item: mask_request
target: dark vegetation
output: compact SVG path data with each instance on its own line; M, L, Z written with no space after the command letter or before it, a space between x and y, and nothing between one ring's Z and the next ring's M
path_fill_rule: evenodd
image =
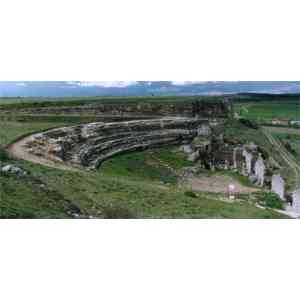
M0 162L4 162L8 160L8 158L9 160L8 155L5 149L0 145Z
M259 127L257 123L255 121L243 118L241 118L240 117L239 122L249 128L256 129L260 128Z
M196 192L195 194L193 191L187 190L189 191L185 191L184 194L186 196L193 198L197 198Z
M100 206L103 214L103 217L109 219L132 219L137 217L133 212L126 207L122 206L121 204L115 205L111 202L105 202Z
M284 208L283 201L274 193L270 193L260 192L256 194L257 202L261 205L271 208L278 209L282 209Z
M296 156L298 155L297 151L293 148L289 142L285 142L284 145L288 152L289 151L292 155Z

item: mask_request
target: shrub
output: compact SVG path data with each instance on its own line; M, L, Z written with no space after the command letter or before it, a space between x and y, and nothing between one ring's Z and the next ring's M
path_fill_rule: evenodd
M264 206L271 208L278 209L282 209L284 208L283 201L274 193L273 193L259 192L261 193L257 193L257 197L258 203Z
M0 148L0 161L7 161L9 158L7 153L1 146Z
M185 196L193 198L197 198L197 196L194 192L189 190L190 191L185 191L184 194Z
M258 147L257 151L258 149L258 153L259 151L262 155L262 158L265 160L269 159L270 156L268 152L263 148L259 146Z
M241 123L247 127L253 129L258 129L259 127L257 123L255 121L243 118L242 118L238 120L241 122L239 123Z
M105 218L110 219L131 219L136 217L129 209L118 205L106 204L102 206L102 210Z
M290 144L289 142L286 142L284 145L287 151L289 151L291 154L296 155L297 155L297 153Z

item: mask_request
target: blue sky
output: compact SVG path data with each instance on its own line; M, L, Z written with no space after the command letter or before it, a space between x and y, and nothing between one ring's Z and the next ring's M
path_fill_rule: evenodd
M300 81L47 81L40 82L38 81L28 81L8 82L0 81L0 97L9 97L22 96L26 97L33 96L42 96L46 97L53 96L113 96L148 95L215 95L227 93L241 93L245 92L266 93L300 93Z

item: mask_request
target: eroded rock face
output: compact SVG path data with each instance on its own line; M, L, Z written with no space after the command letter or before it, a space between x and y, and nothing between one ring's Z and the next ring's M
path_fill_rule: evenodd
M93 168L98 166L105 160L117 154L134 150L167 145L172 145L189 144L196 136L210 134L208 121L192 118L164 118L162 119L144 120L124 122L106 123L93 123L50 130L43 133L37 134L32 136L32 140L27 143L26 147L28 151L34 154L43 156L49 159L58 160Z

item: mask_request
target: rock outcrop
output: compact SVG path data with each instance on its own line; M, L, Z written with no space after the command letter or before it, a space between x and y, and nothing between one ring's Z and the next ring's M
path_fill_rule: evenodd
M17 175L18 176L22 177L28 175L28 172L19 167L12 164L3 164L2 166L0 162L0 173L4 173L8 174L8 173Z

